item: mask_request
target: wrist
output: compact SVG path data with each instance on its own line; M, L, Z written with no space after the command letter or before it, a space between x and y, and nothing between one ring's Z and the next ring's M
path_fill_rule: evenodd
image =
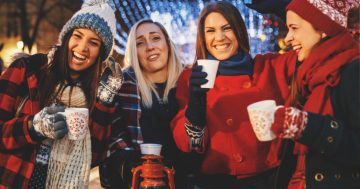
M36 141L41 141L45 139L45 137L36 131L33 125L33 120L31 119L29 119L27 123L27 125L30 137Z
M184 125L185 126L185 130L189 138L189 141L190 149L197 152L203 152L202 148L203 144L203 140L205 131L205 127L201 127L193 124L188 120L187 119Z

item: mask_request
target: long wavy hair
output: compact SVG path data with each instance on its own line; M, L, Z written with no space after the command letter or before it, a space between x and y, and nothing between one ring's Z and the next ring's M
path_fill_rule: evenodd
M208 52L206 48L205 40L204 27L205 20L207 16L211 13L215 12L219 13L228 21L230 25L233 30L239 45L239 48L243 51L248 53L250 49L248 34L246 28L244 21L238 9L232 4L227 2L222 1L220 2L213 2L206 5L202 10L199 17L197 30L196 45L196 57L194 63L198 59L205 59Z
M164 93L163 101L166 102L168 101L168 95L170 90L176 86L178 78L181 73L183 69L180 58L177 51L175 46L164 27L161 24L150 19L143 19L134 24L131 29L129 33L124 59L124 63L127 67L131 66L134 70L136 77L139 90L140 91L142 104L146 107L150 108L152 105L152 91L158 98L159 95L155 88L155 86L145 74L144 74L139 62L137 49L136 44L136 31L138 27L142 24L146 23L150 23L154 24L160 28L164 35L168 46L169 51L168 62L168 72L166 85Z
M49 63L44 73L40 79L39 84L39 90L38 94L41 108L48 106L55 102L55 99L64 87L66 83L71 84L74 82L70 77L70 73L68 48L68 44L71 36L74 30L71 30L65 35L64 40L60 46L54 47L57 48L54 54L53 60ZM95 61L95 63L85 70L81 71L78 80L83 91L85 95L89 110L92 111L96 96L96 93L98 86L100 74L102 73L102 59L105 55L105 49L103 44L101 44L100 51L99 55ZM59 85L59 88L55 88Z

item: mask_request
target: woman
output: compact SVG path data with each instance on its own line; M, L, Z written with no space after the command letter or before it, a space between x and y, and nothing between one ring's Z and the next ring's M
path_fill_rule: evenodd
M236 7L227 2L215 2L207 5L202 11L199 18L196 46L196 59L215 59L220 61L214 88L210 89L201 88L200 85L206 83L206 73L201 71L201 66L194 65L192 69L185 70L180 77L176 96L179 101L180 109L172 122L173 133L177 146L184 152L194 151L202 155L203 161L201 166L200 185L204 188L273 188L272 182L275 168L280 164L277 158L267 159L274 156L279 141L267 142L259 142L254 134L247 115L246 107L253 102L268 99L274 99L278 103L283 103L283 99L288 95L288 87L284 79L292 71L283 69L285 65L280 65L278 72L274 69L280 62L295 63L294 54L280 57L276 56L270 58L266 56L258 56L253 61L249 54L249 48L248 35L242 18ZM262 62L272 59L267 63L261 64L256 62Z
M281 138L295 139L296 143L293 151L297 156L297 162L296 169L291 178L288 188L302 189L307 188L315 189L320 188L347 188L351 189L360 188L360 109L359 46L346 29L346 19L347 11L355 1L319 1L293 0L287 7L287 25L289 30L285 40L297 53L297 59L298 63L292 84L292 93L285 107L278 108L275 114L275 121L271 129Z
M183 170L182 157L174 142L170 129L170 120L176 114L178 107L175 97L175 89L178 78L183 68L178 54L173 43L164 27L160 24L151 20L139 20L131 29L129 35L124 60L127 67L124 72L124 82L119 92L118 106L121 118L115 125L121 128L122 132L113 137L114 141L122 141L115 144L121 146L121 150L112 150L112 160L106 167L113 168L113 170L107 170L103 169L102 173L103 186L114 188L119 188L120 183L111 183L118 180L129 184L131 180L130 172L131 164L139 161L140 153L139 144L144 143L155 143L162 144L162 154L164 158L174 164L176 172L176 176L177 188L185 188L179 184L184 184L183 175ZM108 178L108 184L106 183L107 177L104 173L113 178ZM124 180L118 179L120 175ZM118 174L113 174L114 170ZM114 144L111 148L116 147Z
M16 60L11 65L0 78L0 135L1 139L0 146L0 188L88 188L90 164L96 164L106 155L104 151L112 130L110 120L115 109L112 97L113 91L121 86L121 79L108 69L104 73L100 81L99 77L102 71L102 63L108 59L111 54L114 43L115 27L115 18L112 8L107 4L98 4L89 1L63 27L59 37L59 43L48 55L38 54ZM65 121L65 116L59 113L64 111L65 107L77 107L88 108L90 112L89 126L84 139L80 140L70 140L67 134L69 130ZM117 84L112 86L109 81ZM98 87L100 82L102 87Z

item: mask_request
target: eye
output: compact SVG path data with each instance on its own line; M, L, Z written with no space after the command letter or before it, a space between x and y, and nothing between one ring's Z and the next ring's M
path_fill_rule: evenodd
M227 26L223 28L224 31L228 31L232 30L232 27L231 26Z
M206 33L210 33L215 32L215 29L206 29L205 31Z
M289 30L293 30L294 31L298 29L299 28L295 26L291 26L290 25Z
M81 39L81 35L76 33L75 32L72 36L77 39Z
M99 42L95 41L90 41L90 44L94 46L100 46Z
M153 39L155 41L157 41L161 39L161 37L159 36L154 36Z
M136 45L137 47L143 45L145 43L143 41L139 41L135 43L137 44Z

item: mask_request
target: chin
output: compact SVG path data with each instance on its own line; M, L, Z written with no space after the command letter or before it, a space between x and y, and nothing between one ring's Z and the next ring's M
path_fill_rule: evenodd
M300 63L301 62L305 60L305 59L304 55L299 55L297 59Z
M231 57L228 55L221 55L216 57L218 60L225 60Z

